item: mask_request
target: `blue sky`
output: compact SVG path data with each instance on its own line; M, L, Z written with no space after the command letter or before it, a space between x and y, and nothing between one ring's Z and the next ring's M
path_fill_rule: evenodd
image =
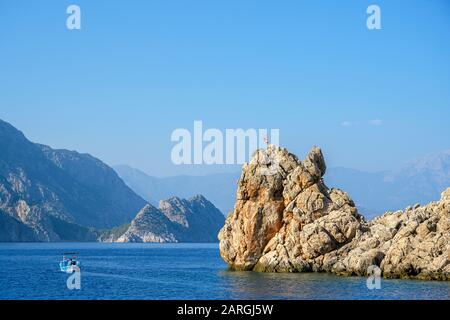
M23 131L31 140L62 148L91 153L111 165L128 164L155 175L194 174L235 170L223 167L176 167L171 164L170 151L174 144L170 140L170 133L177 128L192 129L194 120L202 120L206 128L279 128L281 144L302 157L313 144L321 146L330 165L373 171L396 168L409 159L450 148L450 2L443 0L393 1L288 1L135 1L0 1L0 117ZM382 14L382 30L369 31L366 27L366 8L371 4L379 4ZM81 6L82 30L66 30L66 8L70 3Z

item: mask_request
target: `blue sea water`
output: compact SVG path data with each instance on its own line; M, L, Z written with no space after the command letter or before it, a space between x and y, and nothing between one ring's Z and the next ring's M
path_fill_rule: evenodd
M263 274L247 272L230 272L220 258L218 244L114 244L92 243L5 243L0 245L0 299L121 299L183 299L188 300L207 299L348 299L450 299L450 282L430 282L406 280L382 280L380 290L368 290L365 278L349 278L323 274ZM68 290L66 282L69 275L59 271L58 265L63 252L80 252L81 270L81 290Z

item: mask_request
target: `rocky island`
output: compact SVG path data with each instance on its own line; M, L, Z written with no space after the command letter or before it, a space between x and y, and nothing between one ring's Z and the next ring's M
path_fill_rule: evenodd
M386 278L408 278L432 280L450 280L450 188L443 192L440 201L431 203L425 206L415 205L403 211L389 212L371 221L367 221L359 212L348 194L338 189L329 189L324 182L323 177L326 171L326 165L321 149L314 147L303 162L285 149L271 145L265 150L257 150L249 164L245 164L238 184L237 197L234 211L227 219L219 235L221 256L233 270L268 272L329 272L340 275L366 276L370 266L378 266Z
M217 242L217 235L225 219L223 215L214 205L201 195L198 195L188 200L176 197L172 197L167 200L161 201L158 208L148 204L142 209L131 223L122 234L104 239L102 241L116 242L149 243L210 243Z

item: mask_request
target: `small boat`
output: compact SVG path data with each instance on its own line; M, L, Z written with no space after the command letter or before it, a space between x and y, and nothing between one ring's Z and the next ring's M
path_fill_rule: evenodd
M63 255L63 259L59 264L60 270L61 272L70 273L80 270L80 263L77 258L78 254L79 253L64 253Z

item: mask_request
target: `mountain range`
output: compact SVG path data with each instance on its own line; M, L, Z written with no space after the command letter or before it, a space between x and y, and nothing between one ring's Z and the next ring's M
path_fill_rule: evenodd
M126 224L136 225L136 215L144 207L148 208L148 203L125 184L113 169L98 159L90 155L67 150L56 150L44 145L31 142L18 130L8 123L0 120L0 241L97 241L98 237L109 232L119 232ZM177 198L162 202L163 206L160 211L175 219L183 220L183 213L186 224L176 235L176 241L193 240L203 242L212 241L211 234L218 230L219 220L224 218L214 206L202 196L188 201ZM167 217L167 225L174 224ZM173 208L168 207L173 202Z
M343 168L330 168L325 178L326 182L347 191L351 195L361 211L366 217L371 218L389 211L394 211L403 209L408 206L415 203L426 204L430 202L439 200L441 192L450 186L450 149L442 152L428 155L408 162L399 170L393 171L377 172L373 173Z
M225 221L223 214L210 202L204 197L199 195L187 200L174 197L160 202L158 209L150 204L143 208L129 226L118 232L103 237L102 241L121 242L183 242L187 243L212 242L217 242L217 236Z
M225 218L233 209L236 198L236 188L240 172L199 176L176 176L164 178L152 177L139 170L125 166L110 167L98 159L90 155L67 150L57 150L47 146L29 141L24 134L8 123L0 120L0 241L132 241L136 242L157 241L190 242L216 242L216 235ZM347 191L355 201L360 211L368 218L390 211L398 210L415 203L427 203L438 199L441 192L450 185L450 150L417 159L406 164L401 170L372 173L344 168L330 168L324 178L325 183Z
M240 172L232 173L222 173L199 176L194 176L184 175L160 178L151 176L138 169L125 165L112 166L114 169L127 185L143 198L157 207L159 201L175 196L185 198L189 198L198 194L202 194L213 203L225 215L232 211L235 200L236 186L240 176Z
M438 200L442 191L450 185L450 150L439 153L432 154L406 163L402 169L396 171L368 172L340 167L330 167L324 178L326 184L332 185L347 191L353 198L361 213L369 219L386 212L403 209L411 204L418 203L423 204ZM159 178L148 175L142 171L125 165L113 167L127 185L142 197L151 203L157 204L159 200L178 195L185 197L190 197L196 194L202 194L209 199L226 215L233 210L236 197L236 185L240 176L240 172L232 173L215 174L200 176L176 176L164 178Z

